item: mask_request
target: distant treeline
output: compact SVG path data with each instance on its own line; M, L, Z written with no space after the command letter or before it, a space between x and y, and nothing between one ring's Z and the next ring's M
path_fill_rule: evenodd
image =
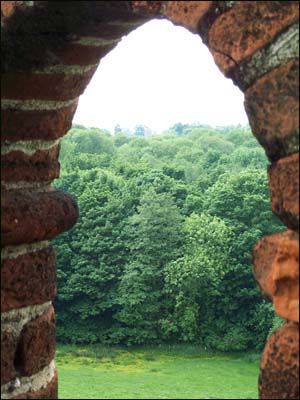
M81 216L74 228L58 237L54 242L58 251L58 295L55 301L58 339L63 342L83 343L100 342L107 344L150 344L166 342L193 342L215 349L228 351L234 350L261 349L272 327L279 323L272 309L272 304L263 299L254 280L250 259L252 246L264 235L284 229L283 225L271 212L266 172L267 160L263 150L252 135L249 127L234 126L218 128L177 124L163 134L147 137L141 134L129 135L118 131L113 136L99 129L74 125L62 142L60 161L62 169L61 176L54 184L57 188L70 192L77 200Z

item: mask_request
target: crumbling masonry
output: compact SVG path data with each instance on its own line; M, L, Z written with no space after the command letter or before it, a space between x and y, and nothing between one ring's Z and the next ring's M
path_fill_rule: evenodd
M57 375L54 363L55 343L54 313L51 302L56 293L55 252L48 241L75 224L78 214L76 203L69 194L58 191L51 186L51 181L59 176L59 140L69 130L78 100L93 75L101 58L117 45L120 38L152 18L166 18L200 36L209 48L219 69L245 93L245 106L253 133L264 148L270 161L268 171L272 210L287 226L287 231L262 238L253 250L254 273L263 294L272 299L277 314L286 319L286 324L269 338L262 356L259 380L259 394L261 399L298 399L299 309L299 163L298 142L299 80L299 2L293 1L1 1L2 53L2 121L1 152L2 180L1 187L2 205L1 302L2 320L1 343L1 396L5 399L57 399Z

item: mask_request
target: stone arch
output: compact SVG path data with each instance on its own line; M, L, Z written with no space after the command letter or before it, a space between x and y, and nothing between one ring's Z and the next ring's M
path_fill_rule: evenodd
M76 203L69 194L60 192L51 187L51 181L59 175L59 139L69 130L79 97L91 78L101 58L115 46L122 36L152 18L166 18L200 35L211 51L218 66L245 94L245 106L253 133L264 148L271 163L268 169L272 210L288 226L286 231L262 238L253 250L254 273L262 292L272 299L277 313L288 321L285 325L269 338L263 354L259 382L260 399L298 398L299 277L299 202L298 91L299 81L298 52L299 30L298 25L299 3L295 1L93 1L74 2L1 1L2 51L2 171L2 232L1 303L2 319L1 342L1 389L3 398L57 398L57 376L53 361L55 349L54 313L51 302L56 292L55 277L55 252L48 241L75 224L78 214Z

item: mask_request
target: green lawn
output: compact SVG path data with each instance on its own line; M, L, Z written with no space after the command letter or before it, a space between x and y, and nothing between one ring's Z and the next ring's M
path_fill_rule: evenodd
M88 346L84 347L59 345L57 350L56 363L59 375L59 399L258 399L257 386L259 363L259 358L255 355L248 354L240 355L225 355L206 352L194 346L184 346L136 348L106 348L102 346Z

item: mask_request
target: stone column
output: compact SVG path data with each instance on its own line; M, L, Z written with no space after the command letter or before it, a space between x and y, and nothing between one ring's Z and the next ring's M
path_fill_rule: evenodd
M264 148L271 163L268 168L272 210L289 229L287 231L265 237L256 245L253 251L254 272L262 292L273 301L275 312L287 321L284 327L276 331L268 340L261 361L259 381L259 398L264 399L299 399L299 393L299 3L295 1L291 2L257 1L166 1L164 7L164 13L172 21L185 27L194 33L198 32L214 56L215 62L223 73L232 80L245 94L245 107L253 133Z
M1 3L2 42L3 64L1 88L2 107L1 164L2 169L1 192L2 231L1 274L1 398L6 399L28 399L57 398L57 374L54 363L55 349L55 324L54 311L51 303L56 293L55 251L48 241L60 233L71 228L79 217L76 203L70 194L57 190L50 184L59 174L59 161L60 138L70 129L79 98L87 86L101 59L117 44L121 37L144 22L145 18L132 13L126 2L85 1L81 2L40 2L6 1Z

